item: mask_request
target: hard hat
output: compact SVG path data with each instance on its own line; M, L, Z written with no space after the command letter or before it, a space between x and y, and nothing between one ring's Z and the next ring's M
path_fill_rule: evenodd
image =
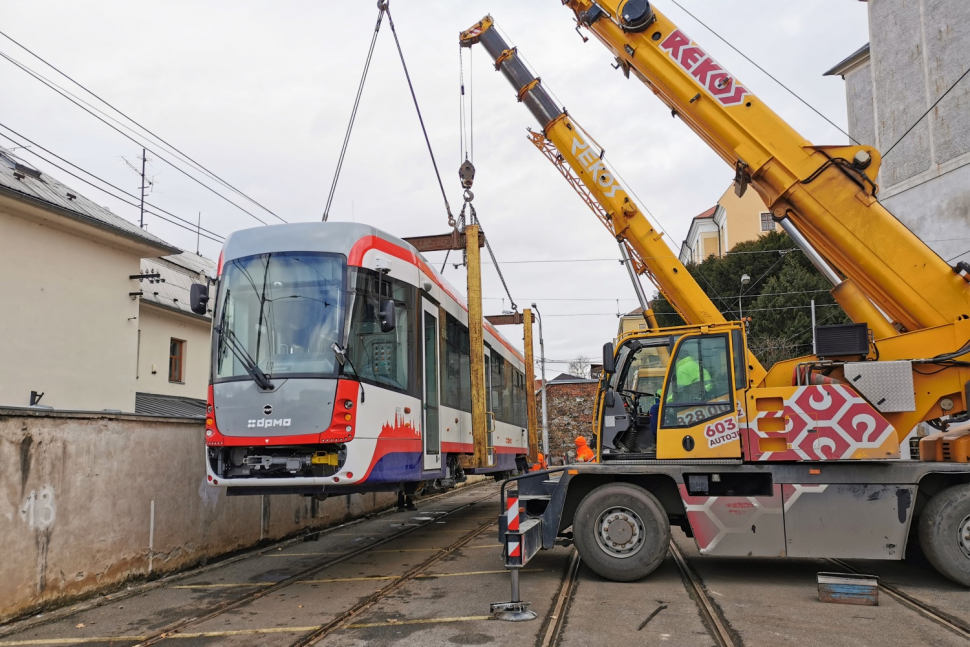
M584 445L587 443L586 438L582 436L578 436L575 440L576 445Z

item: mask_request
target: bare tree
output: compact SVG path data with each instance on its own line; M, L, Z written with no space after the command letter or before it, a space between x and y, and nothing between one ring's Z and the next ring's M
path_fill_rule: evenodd
M569 374L575 376L590 379L591 371L591 367L590 358L585 356L580 356L569 363L568 370Z

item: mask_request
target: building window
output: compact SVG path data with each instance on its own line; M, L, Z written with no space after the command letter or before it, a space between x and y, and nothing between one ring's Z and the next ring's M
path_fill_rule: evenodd
M180 383L184 383L184 361L185 341L172 338L170 342L169 373L169 382Z
M772 218L772 214L769 212L762 212L761 215L761 232L770 232L775 230L775 224Z

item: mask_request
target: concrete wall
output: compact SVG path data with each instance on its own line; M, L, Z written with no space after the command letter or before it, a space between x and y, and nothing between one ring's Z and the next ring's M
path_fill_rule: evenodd
M970 260L970 82L967 78L957 85L900 141L906 132L951 87L970 65L970 3L965 0L869 0L870 61L845 74L850 134L861 143L875 145L885 156L879 177L881 202L947 261Z
M0 621L52 604L117 585L130 578L178 570L218 555L309 528L334 524L396 503L394 493L338 496L320 503L300 496L226 497L223 491L205 484L202 425L198 421L0 409L0 556Z
M138 368L136 389L141 392L206 399L210 360L211 326L209 321L197 320L186 315L168 311L143 300L139 316ZM185 341L184 352L183 383L170 383L168 373L170 340L174 337Z
M134 411L134 376L137 321L138 303L127 296L135 284L128 277L139 272L139 255L20 216L13 200L0 199L0 302L5 306L0 322L0 405L27 406L31 389L45 393L41 404L67 409Z

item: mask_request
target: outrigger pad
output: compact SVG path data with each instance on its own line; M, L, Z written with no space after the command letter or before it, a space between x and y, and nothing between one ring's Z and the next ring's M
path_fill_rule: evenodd
M528 621L538 618L535 612L528 610L529 602L505 602L503 603L492 603L490 606L491 613L496 619L501 620L515 622Z

